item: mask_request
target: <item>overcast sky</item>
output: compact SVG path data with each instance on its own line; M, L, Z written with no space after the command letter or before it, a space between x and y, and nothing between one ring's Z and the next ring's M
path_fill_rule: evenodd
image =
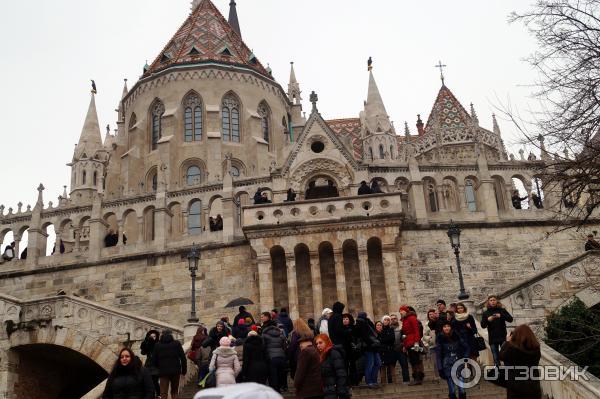
M535 50L535 43L521 25L507 23L507 15L514 10L523 10L530 2L525 0L400 1L384 0L238 0L238 12L243 38L264 65L269 63L278 82L287 90L290 62L294 60L297 76L303 90L304 110L310 110L308 99L311 90L318 91L320 112L326 119L357 117L366 96L368 80L366 59L373 56L375 76L388 112L400 133L406 119L415 135L416 113L427 118L440 86L439 71L433 67L440 59L445 65L446 83L467 109L470 102L474 103L482 126L490 128L494 106L508 99L523 111L529 108L530 85L536 76L522 59ZM137 81L146 60L153 61L190 12L190 0L53 0L49 1L16 1L5 3L0 17L0 40L2 52L0 68L0 167L2 182L0 204L14 207L20 200L26 205L35 203L37 185L41 182L46 186L45 199L56 203L63 186L69 184L70 168L65 166L71 159L80 134L89 101L90 79L95 79L98 87L97 104L101 126L116 126L116 109L122 90L123 78L129 78L129 88ZM509 146L519 140L509 123L500 121L504 139ZM213 0L226 17L229 0Z

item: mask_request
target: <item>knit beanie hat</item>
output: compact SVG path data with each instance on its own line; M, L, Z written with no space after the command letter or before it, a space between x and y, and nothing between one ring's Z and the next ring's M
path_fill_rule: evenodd
M230 347L231 345L231 341L229 337L222 337L219 342L220 346L223 347Z
M409 307L406 305L404 305L400 307L399 310L401 312L403 311L407 313L410 311Z

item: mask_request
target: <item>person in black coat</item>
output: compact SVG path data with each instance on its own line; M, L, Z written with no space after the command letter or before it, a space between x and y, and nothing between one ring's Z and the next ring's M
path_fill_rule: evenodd
M496 296L492 295L488 297L486 309L482 314L481 325L482 328L487 328L488 332L490 349L493 355L494 361L496 366L500 366L499 350L506 340L507 335L506 322L511 323L513 319L509 312L504 309Z
M378 386L377 382L380 366L381 368L381 359L378 352L381 348L381 344L378 339L375 332L375 327L372 321L367 316L366 312L359 312L356 320L355 331L356 337L359 338L365 358L365 364L364 373L367 386L371 388L375 388Z
M355 326L355 321L352 315L348 313L344 313L342 316L342 322L343 326L342 331L343 341L342 346L344 350L347 370L348 371L349 383L352 387L358 385L359 381L357 370L357 361L362 355L362 351L360 341L360 339L356 337L354 332Z
M282 330L277 325L277 323L270 319L267 319L263 324L261 332L269 362L269 385L278 392L281 392L282 388L285 388L287 383L286 372L286 360L284 348L285 340ZM266 318L269 313L264 311L263 317Z
M517 375L522 375L523 370L508 369L506 382L507 394L507 399L541 399L542 395L539 370L530 368L539 365L541 354L540 345L532 330L526 325L519 325L512 333L508 340L502 347L500 353L500 358L504 363L505 366L513 366L528 367L533 374L535 378L522 379L522 378L517 379Z
M343 355L340 352L333 344L326 334L320 334L315 338L315 342L320 355L321 363L321 375L323 383L324 399L341 399L350 398L350 392L348 386L346 367Z
M220 339L229 335L229 332L224 322L219 320L214 327L210 330L208 339L203 343L202 347L208 347L210 346L212 350L216 349L219 345Z
M160 394L160 388L159 383L158 370L155 365L154 356L154 351L155 347L159 340L160 334L156 329L148 331L144 340L141 344L141 354L146 356L146 359L144 365L148 371L151 376L154 385L156 397Z
M468 311L465 304L460 301L457 305L457 311L452 322L452 328L459 336L463 342L467 345L468 349L466 356L474 360L476 360L479 355L479 351L476 339L478 333L475 321L472 315Z
M269 376L268 361L263 340L256 332L251 331L244 343L243 348L243 359L241 375L243 382L253 382L265 385Z
M461 340L459 336L452 328L450 320L443 323L442 332L436 337L436 363L440 377L446 381L448 385L450 399L456 398L455 394L458 389L459 399L467 398L464 388L455 385L452 375L452 370L455 363L459 360L464 358L468 350L467 345Z
M142 365L141 360L128 348L123 348L120 352L117 360L106 383L105 389L102 395L102 399L155 399L155 393L150 374Z
M343 320L343 313L345 305L340 302L335 302L332 307L333 314L330 317L328 321L328 330L329 336L332 342L338 349L342 348L347 339L346 333L344 329Z
M386 315L382 319L382 328L378 335L380 341L382 346L381 356L382 360L382 367L381 380L383 383L387 378L387 383L393 383L396 379L395 368L396 358L394 350L395 338L395 332L391 325L391 317Z
M287 312L287 308L281 308L279 313L278 314L277 319L277 323L281 325L283 328L286 337L288 337L294 328L293 323Z
M238 308L239 312L234 318L233 322L233 326L234 326L238 325L238 321L241 319L251 318L251 324L255 323L255 321L251 313L250 313L246 310L245 306L241 306Z
M372 191L366 181L361 181L360 186L358 190L358 195L367 195L372 194Z
M162 334L154 350L154 361L159 373L160 396L164 398L168 398L169 386L172 396L177 395L179 387L180 376L187 374L187 360L184 351L180 342L174 339L173 335L171 330L165 330Z

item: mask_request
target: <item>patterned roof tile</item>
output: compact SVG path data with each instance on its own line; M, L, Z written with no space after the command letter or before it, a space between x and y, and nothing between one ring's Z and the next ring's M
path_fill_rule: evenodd
M471 118L465 109L447 87L443 85L440 90L433 106L432 111L429 116L425 129L426 131L430 130L433 126L438 126L442 128L462 128L467 126L470 122Z
M353 154L356 159L362 159L362 142L360 138L361 126L361 122L359 118L348 118L344 119L338 119L325 121L327 124L336 135L341 138L349 138L353 147Z

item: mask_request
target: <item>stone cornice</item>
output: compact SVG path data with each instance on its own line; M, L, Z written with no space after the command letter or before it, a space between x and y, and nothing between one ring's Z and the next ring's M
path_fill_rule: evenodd
M344 231L395 226L401 227L406 216L402 213L397 213L378 216L343 218L337 221L321 221L308 223L304 222L277 224L279 225L267 225L243 229L248 239L253 239L271 237L280 237L311 234L315 234L331 232Z

